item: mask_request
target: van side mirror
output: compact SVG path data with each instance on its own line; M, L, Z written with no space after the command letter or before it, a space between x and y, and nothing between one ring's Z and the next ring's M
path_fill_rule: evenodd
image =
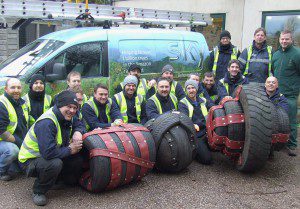
M53 82L57 80L64 80L66 77L67 76L66 69L65 65L61 63L55 63L53 66L53 73L49 74L46 74L46 81L51 82Z

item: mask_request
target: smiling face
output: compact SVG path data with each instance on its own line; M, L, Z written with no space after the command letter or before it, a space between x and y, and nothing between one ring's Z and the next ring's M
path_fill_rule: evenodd
M264 32L265 31L259 31L254 35L254 39L255 43L260 44L261 44L266 40L266 36Z
M188 85L186 88L187 94L189 98L194 99L196 98L197 93L197 89L192 85Z
M42 80L37 80L33 83L32 88L32 90L36 92L40 92L44 91L44 84Z
M237 76L240 71L240 68L238 64L236 63L232 63L228 68L228 70L230 74L231 77L233 77Z
M293 44L291 43L293 42L291 33L284 33L286 34L281 34L279 40L279 42L283 50L284 50Z
M14 99L17 100L21 97L22 88L20 80L19 80L15 78L12 78L8 80L7 84L4 89L6 90L4 91Z
M196 75L190 75L190 78L188 79L195 80L199 85L200 79L200 77Z
M163 97L167 97L169 95L170 91L170 83L166 80L161 80L163 81L159 81L157 85L157 90L158 94L162 96Z
M135 93L136 89L136 88L135 84L127 84L125 87L125 93L129 96L131 96Z
M94 98L101 104L106 104L106 103L108 99L108 91L107 89L99 88L98 88L96 92L94 94Z
M203 83L206 89L211 89L215 82L214 79L214 78L212 75L211 77L205 76L203 80Z
M172 72L168 71L167 71L163 73L161 77L169 79L171 81L173 81L174 75Z
M72 120L73 116L75 116L76 113L78 108L77 106L73 104L69 104L69 105L61 107L62 108L59 108L60 111L64 117L65 120L70 121Z
M268 77L265 83L265 87L268 94L271 94L275 92L278 87L278 82L277 78L272 76L273 77Z
M130 73L127 74L132 75L133 75L136 76L139 80L141 76L141 72L140 69L136 68L134 69L128 72Z

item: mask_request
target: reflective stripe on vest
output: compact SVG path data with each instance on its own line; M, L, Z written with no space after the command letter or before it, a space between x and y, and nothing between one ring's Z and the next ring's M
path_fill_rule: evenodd
M171 93L173 94L176 95L176 91L177 81L174 81L173 79L170 92Z
M224 86L226 89L228 96L229 94L229 87L228 83L226 83L224 82L224 78L223 78L219 80Z
M29 159L36 158L41 156L38 145L38 141L36 135L34 131L35 123L29 130L26 135L21 147L20 150L18 158L21 163L25 162ZM42 120L45 119L51 119L54 123L57 129L56 140L57 146L60 147L62 143L61 127L60 126L56 116L55 115L52 109L54 108L51 108L38 118L37 122ZM44 139L40 139L38 140L42 140Z
M0 97L0 102L4 104L5 108L7 109L9 120L10 121L6 129L9 133L14 134L15 131L17 126L18 121L18 117L16 113L15 109L9 100L3 95L1 96ZM25 103L21 106L23 111L23 112L26 122L26 126L28 129L29 123L29 113L28 108L26 103ZM2 141L2 138L0 138L0 141Z
M128 123L127 106L126 99L124 95L123 91L119 93L114 95L115 99L116 97L117 104L118 104L120 108L120 112L123 118L123 121L126 123ZM141 105L143 100L143 96L138 94L137 95L135 98L135 105L137 118L138 122L140 122L141 114Z
M157 94L155 94L148 99L152 100L155 104L156 106L159 113L159 114L163 114L161 104L159 100L156 95ZM173 104L176 110L177 110L177 102L178 102L176 97L175 95L170 93L170 97Z
M252 45L248 47L248 52L247 56L246 67L244 73L244 75L247 75L249 71L249 65L251 57L253 51L253 47ZM272 46L267 46L268 58L268 76L271 76L272 75L271 71L271 67L272 53ZM260 63L262 60L263 59L260 59Z
M187 106L189 113L189 117L192 118L194 109L193 105L189 102L187 98L183 98L180 102L181 102ZM209 114L208 113L206 106L206 99L202 97L200 97L204 102L203 101L200 105L201 109L201 111L204 117L205 117Z
M148 87L146 79L142 78L142 80L141 78L139 84L137 88L137 94L139 95L143 95L141 96L146 97L146 94L148 90ZM123 91L124 87L124 83L122 82L121 81L120 85Z
M31 105L30 101L29 96L27 93L26 95L22 97L25 101L26 105L27 104L29 115L29 124L31 127L35 121L35 119L30 115L31 109ZM45 94L44 98L43 113L44 113L48 110L50 109L52 98L50 95Z
M216 47L214 49L214 61L212 71L215 76L216 74L217 64L219 56L219 49L220 48ZM231 60L233 59L237 59L238 50L237 47L234 47L232 50L231 56Z
M88 101L88 96L87 98L86 94L83 94L83 99L81 107L84 106L82 105Z
M86 103L91 107L95 114L96 114L97 118L99 118L99 112L97 106L94 101L94 97L91 97ZM106 114L108 122L109 123L111 122L110 113L111 108L112 104L112 99L110 98L108 98L108 103L106 105ZM86 122L86 128L88 131L90 127Z

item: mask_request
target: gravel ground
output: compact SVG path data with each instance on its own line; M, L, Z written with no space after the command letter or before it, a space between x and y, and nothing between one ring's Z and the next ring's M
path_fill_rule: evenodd
M151 173L140 182L111 191L99 194L91 194L78 187L55 191L48 192L49 202L46 208L300 208L300 157L290 157L282 152L275 152L275 159L267 162L266 166L260 171L251 175L238 172L234 167L233 163L224 156L219 153L214 153L214 164L210 166L205 166L198 163L194 162L185 170L179 174L171 174ZM1 197L0 204L1 208L33 208L37 207L31 202L31 188L34 180L30 178L20 177L10 182L0 182L0 193Z

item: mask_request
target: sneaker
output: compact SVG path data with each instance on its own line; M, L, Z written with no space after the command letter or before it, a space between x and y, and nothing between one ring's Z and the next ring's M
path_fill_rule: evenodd
M40 206L45 206L47 203L47 199L45 195L43 194L33 194L33 201L35 205Z
M296 148L288 147L287 146L287 151L288 155L293 157L297 156L297 152Z
M3 181L9 181L13 179L13 177L11 175L7 174L1 174L0 176L0 180Z

